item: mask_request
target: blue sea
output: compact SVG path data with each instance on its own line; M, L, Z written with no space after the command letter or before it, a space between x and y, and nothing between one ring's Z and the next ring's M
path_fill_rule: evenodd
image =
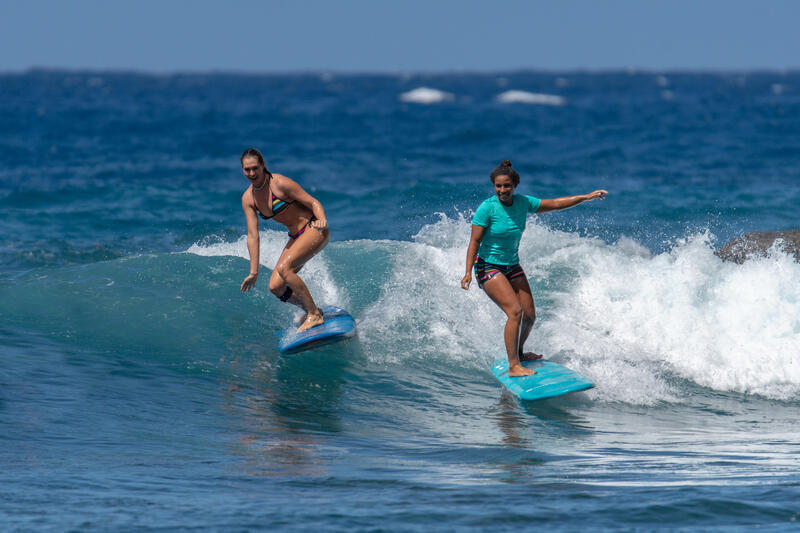
M713 254L726 241L753 230L772 231L800 228L800 72L537 72L410 74L169 74L34 70L0 74L0 529L4 531L577 531L799 529L800 514L800 264L779 249L739 265ZM517 192L548 198L608 189L608 199L530 218L519 252L537 303L537 321L527 347L594 380L595 389L538 402L521 402L504 390L489 371L493 360L504 357L502 312L478 288L460 289L472 212L492 191L488 173L503 159L511 159L523 178ZM278 353L278 336L298 314L269 293L266 281L287 238L282 225L260 221L262 277L250 294L238 290L249 269L240 196L247 186L237 158L249 146L262 150L271 170L292 177L325 205L332 241L302 272L318 303L348 308L358 323L355 337L292 356Z

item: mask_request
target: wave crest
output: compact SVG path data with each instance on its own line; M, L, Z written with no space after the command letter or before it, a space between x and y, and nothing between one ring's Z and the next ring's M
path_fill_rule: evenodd
M538 105L561 106L566 105L566 99L557 95L538 93L516 90L508 90L496 96L497 101L504 103L521 103Z
M401 94L398 98L403 102L423 104L430 104L446 102L454 100L454 94L432 88L424 87L420 87Z

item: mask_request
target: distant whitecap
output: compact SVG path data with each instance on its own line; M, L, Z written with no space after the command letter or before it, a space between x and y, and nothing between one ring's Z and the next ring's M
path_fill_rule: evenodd
M786 92L786 85L776 83L771 85L771 90L774 95L780 95Z
M424 87L420 87L405 93L403 93L398 97L401 101L406 102L424 104L428 104L439 103L447 101L452 101L454 98L454 94L432 88Z
M660 75L656 77L656 82L659 87L666 87L670 84L669 80L666 76Z
M557 106L562 106L567 102L563 97L556 95L537 93L515 90L510 90L497 95L496 99L500 102L505 103L520 103L544 105Z

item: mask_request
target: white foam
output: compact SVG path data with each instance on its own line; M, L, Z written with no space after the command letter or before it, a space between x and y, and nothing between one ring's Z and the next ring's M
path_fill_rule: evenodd
M723 262L714 254L707 234L675 244L670 252L654 255L631 238L624 238L613 244L547 228L533 218L521 242L520 255L537 301L539 318L527 346L592 378L599 386L588 393L597 399L646 405L681 401L687 383L718 390L761 394L773 398L788 398L800 395L800 265L776 250L767 258L739 265ZM469 218L442 219L421 229L412 242L397 243L396 262L377 302L369 307L359 333L368 353L384 354L384 362L411 357L482 368L504 354L502 332L505 316L474 283L469 292L460 289L470 228ZM401 343L403 351L383 349Z
M463 217L453 220L443 217L434 225L424 227L415 238L415 242L398 242L390 277L385 281L380 298L368 308L359 327L359 335L370 354L383 354L384 362L395 362L399 359L411 357L430 360L432 352L440 364L446 358L448 364L464 364L474 367L487 368L497 352L497 340L475 325L485 322L487 316L503 314L491 301L474 288L468 292L460 288L460 281L464 271L465 247L469 237L470 225ZM403 345L403 351L384 349L399 342Z
M349 303L345 295L341 293L330 273L325 255L325 249L319 254L311 259L303 268L301 275L318 305L335 305L347 307ZM233 242L213 241L209 239L203 242L193 244L184 252L207 257L220 257L225 256L240 257L249 261L249 253L247 249L246 235ZM277 261L287 241L286 233L273 230L260 230L259 264L273 270ZM271 272L265 272L261 271L258 282L264 291L268 291L267 285ZM243 264L242 281L248 274L247 266Z
M529 92L517 90L509 90L497 95L496 98L499 102L506 103L520 103L541 105L560 106L565 105L567 101L563 97L556 95Z
M399 98L401 101L406 102L424 104L431 104L452 101L454 98L454 94L432 88L424 87L420 87L413 90L400 94Z
M645 368L660 368L702 386L719 390L761 394L773 398L790 398L800 394L800 266L789 257L774 250L771 257L739 265L723 262L713 254L707 234L677 244L670 252L650 257L631 252L628 244L595 248L582 245L566 253L562 260L576 268L578 273L572 285L554 295L556 303L553 318L542 325L542 332L551 340L553 347Z

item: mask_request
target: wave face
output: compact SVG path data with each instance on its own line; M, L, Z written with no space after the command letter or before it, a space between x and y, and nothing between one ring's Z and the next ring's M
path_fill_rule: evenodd
M692 388L751 394L782 400L799 398L800 380L796 360L800 337L800 265L776 249L771 256L737 265L719 260L705 233L677 241L670 250L656 254L627 237L613 243L549 228L532 218L519 250L537 302L538 322L527 346L579 371L602 385L587 394L595 400L647 405L662 402L683 402ZM357 319L359 344L371 364L396 366L413 362L431 372L442 365L457 365L480 375L502 352L502 312L476 287L465 293L459 285L470 228L468 219L442 216L440 221L423 227L411 241L337 241L303 269L304 279L319 303L348 307ZM24 293L30 299L23 327L42 322L61 329L64 337L95 343L110 336L114 345L140 346L161 338L166 352L175 337L193 336L198 320L209 325L220 310L238 314L232 297L246 266L247 252L244 237L232 242L196 243L179 255L141 256L63 271L57 279L33 277L6 289L4 299L8 315ZM263 231L261 241L262 264L261 289L251 296L238 298L255 314L250 319L276 332L287 325L293 308L280 304L266 289L267 279L286 240L282 231ZM186 287L174 270L188 274L203 273ZM184 286L194 294L191 298L182 293ZM163 333L153 338L152 327ZM95 302L89 309L79 302ZM203 311L191 309L202 302ZM147 299L157 293L157 302Z
M0 76L0 460L4 468L0 515L8 530L189 530L502 530L543 521L557 530L636 530L656 523L669 530L706 531L754 526L782 531L796 522L800 483L796 420L800 399L800 263L778 249L740 264L722 261L713 251L744 232L797 229L800 80L799 73L536 73L373 75L165 75L34 71ZM511 159L523 177L518 192L546 199L607 188L608 199L529 218L519 254L535 296L538 318L527 347L580 372L598 384L591 390L540 402L520 402L503 391L490 372L491 361L503 357L503 314L478 287L460 289L473 211L493 191L488 174L503 159ZM333 240L301 273L319 303L345 306L357 320L356 337L288 357L278 353L278 337L299 312L268 292L267 281L288 237L283 226L259 220L261 276L253 292L238 290L249 269L241 197L246 185L237 157L250 145L263 150L271 168L297 181L325 206Z
M587 395L598 401L618 401L638 405L685 401L689 390L698 387L783 400L800 397L800 375L796 363L800 334L800 265L776 249L771 256L738 265L721 261L714 253L706 233L677 241L670 250L656 254L627 237L613 243L553 229L532 218L519 250L537 302L538 321L527 347L580 371L601 385ZM3 314L18 317L17 326L48 331L54 337L101 347L164 344L156 353L171 353L175 339L197 337L199 324L222 338L234 331L213 326L217 314L241 315L240 303L254 314L247 319L277 333L288 324L294 308L279 303L266 288L271 269L286 240L282 232L268 230L261 233L262 274L255 294L233 298L246 270L247 249L244 237L232 242L196 243L181 254L139 256L61 270L55 275L30 274L3 290ZM451 218L441 215L440 221L424 226L411 241L336 241L302 270L304 279L320 304L336 304L350 309L358 321L358 343L371 364L396 366L413 362L431 372L442 365L456 365L481 375L493 360L502 356L502 312L475 286L467 293L459 287L470 224L463 216ZM28 299L25 313L14 312L18 301Z

